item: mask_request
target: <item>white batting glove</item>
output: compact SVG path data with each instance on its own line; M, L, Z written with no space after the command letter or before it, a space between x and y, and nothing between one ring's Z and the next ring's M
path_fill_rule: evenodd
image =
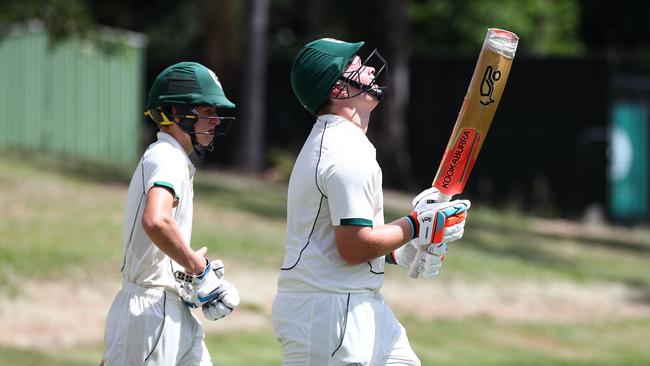
M443 243L436 245L431 244L423 254L419 264L418 270L421 275L426 278L434 278L439 274L445 254L447 253L448 248L447 244L443 242ZM408 269L416 256L418 244L414 240L407 243L393 252L393 256L395 264Z
M214 321L218 320L232 313L232 311L240 304L240 297L238 291L234 285L222 278L223 283L222 290L218 298L202 306L202 311L206 319Z
M430 187L419 194L412 199L412 204L415 210L418 210L420 201L424 203L430 201L437 202L439 198L440 194L439 190L434 187Z
M214 259L211 263L212 268L215 273L217 277L221 279L224 276L225 272L225 267L223 261L219 259Z
M449 202L445 202L437 203L433 201L425 200L418 203L415 210L406 217L411 225L413 231L412 236L420 245L424 246L457 240L462 237L464 231L464 227L467 211L471 206L470 200L456 200Z
M178 288L180 296L185 303L191 307L199 307L218 298L223 290L224 282L221 278L224 272L223 261L217 260L210 262L206 259L207 264L202 274L197 276L191 275L178 270L174 273L177 281L180 282Z
M430 244L439 244L442 242L449 242L460 239L464 232L465 219L471 204L469 200L456 200L449 202L437 202L440 196L439 189L432 187L423 191L412 200L414 211L407 217L412 226L413 232L412 237L418 240L421 245L426 246Z

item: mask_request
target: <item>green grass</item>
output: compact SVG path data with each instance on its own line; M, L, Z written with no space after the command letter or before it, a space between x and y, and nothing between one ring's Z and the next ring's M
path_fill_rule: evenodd
M245 366L254 365L258 366L271 365L281 365L282 358L280 345L276 340L273 331L269 330L259 330L255 332L240 332L233 334L208 335L206 342L213 360L214 366Z
M90 356L87 349L75 349L71 351L62 352L31 350L5 347L0 345L0 366L40 366L44 365L51 366L77 366L98 365L101 358L101 352L95 352Z
M102 271L118 278L122 255L122 213L130 172L108 170L69 160L4 153L0 159L0 204L4 208L0 226L0 296L20 291L16 278L72 278ZM636 288L640 296L636 302L650 303L650 272L647 265L650 259L650 231L646 228L623 230L613 238L601 238L596 235L559 235L531 229L535 220L515 211L496 211L476 202L471 210L464 239L452 244L440 280L491 281L508 280L588 284L593 282L623 284ZM479 317L444 320L420 319L409 313L399 313L399 317L407 329L413 347L426 365L650 365L650 321L647 317L577 323L545 322L505 322ZM268 183L257 178L199 169L196 179L193 247L207 246L211 256L219 255L228 261L274 269L282 262L285 224L286 185ZM279 365L280 349L270 329L207 335L207 341L216 365ZM101 355L101 345L81 345L63 352L10 348L0 345L0 365L96 365ZM387 222L410 210L410 195L396 194L386 203ZM400 275L392 270L388 275Z
M650 319L613 321L599 324L563 324L505 323L483 318L471 318L460 320L443 320L427 321L407 316L402 319L403 325L407 328L411 344L424 365L455 366L493 365L532 366L540 365L551 366L635 366L647 365L650 360L650 348L646 346L650 340ZM206 341L215 366L268 366L281 364L281 349L274 337L273 332L269 330L247 331L208 335ZM68 350L64 353L13 349L0 346L0 366L21 365L97 365L101 355L98 346Z
M0 184L3 188L0 201L7 213L0 223L1 239L0 264L4 273L26 273L30 276L49 275L68 275L71 269L118 265L122 256L122 213L128 177L117 173L110 179L104 174L90 173L82 169L73 170L69 161L64 164L48 159L27 159L30 165L12 154L0 161ZM650 290L650 277L645 267L650 257L650 230L644 229L612 243L592 238L568 238L545 235L529 230L530 219L516 212L491 210L476 203L468 221L466 234L462 241L453 244L444 269L449 275L472 279L514 277L529 279L584 281L620 281ZM269 183L258 179L211 171L199 171L196 178L193 247L207 246L210 254L246 262L254 252L265 266L276 267L282 262L286 209L286 185ZM386 211L396 217L409 210L408 196L404 194L402 199L388 204ZM648 238L648 246L639 245L640 238Z
M644 346L650 339L650 319L613 321L599 324L560 324L514 323L501 322L484 318L474 318L462 320L443 320L423 322L419 319L407 318L403 323L408 330L410 341L424 365L554 365L642 365L650 362L650 348Z

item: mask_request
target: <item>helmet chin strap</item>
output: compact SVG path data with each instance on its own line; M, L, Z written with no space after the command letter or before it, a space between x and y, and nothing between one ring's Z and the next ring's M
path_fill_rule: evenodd
M197 133L194 128L197 121L196 119L186 118L182 118L177 124L183 131L189 135L192 143L194 151L198 156L202 156L202 154L197 147L200 145L196 137L197 134L209 134L207 133ZM212 146L212 143L209 145ZM213 150L208 150L211 151Z
M214 143L216 138L216 133L203 132L199 132L193 131L195 132L188 132L194 144L195 150L195 151L199 156L201 155L199 151L197 151L196 146L198 145L202 146L207 150L211 152L215 149ZM205 135L214 136L212 140L208 146L206 146L200 145L196 139L196 135Z

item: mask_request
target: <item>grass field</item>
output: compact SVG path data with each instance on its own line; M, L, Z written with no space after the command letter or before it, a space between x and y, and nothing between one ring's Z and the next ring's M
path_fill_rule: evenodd
M518 212L493 210L478 203L472 208L464 240L453 245L440 277L433 281L407 279L403 271L389 269L384 294L407 329L411 343L425 365L650 365L650 230L642 228L586 227L577 223L528 217ZM95 336L60 347L46 343L22 344L12 341L10 318L20 316L27 293L23 283L77 283L89 278L119 284L119 266L122 256L122 209L130 172L109 171L76 162L5 152L0 160L0 202L4 212L0 225L0 313L3 329L0 333L0 365L95 365L101 357L101 339ZM286 186L239 175L199 170L195 185L194 246L207 245L210 252L241 268L252 268L272 275L259 282L260 287L274 286L274 275L283 257ZM245 324L229 327L240 318L226 319L206 336L216 365L280 365L280 349L273 336L268 315L268 300L244 299L242 312L255 313L266 319L250 327ZM409 195L389 191L386 195L386 220L394 219L408 210ZM42 307L55 318L63 309ZM115 293L109 293L105 297L109 304ZM94 312L98 309L87 308L74 311ZM57 330L48 329L55 340ZM32 332L44 332L34 325ZM63 294L74 299L76 293Z

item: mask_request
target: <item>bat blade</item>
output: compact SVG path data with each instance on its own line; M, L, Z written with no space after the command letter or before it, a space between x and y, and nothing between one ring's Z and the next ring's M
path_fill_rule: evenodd
M519 39L514 33L504 30L489 27L469 86L440 165L432 184L441 192L439 202L451 200L452 196L463 191L486 137L506 84ZM419 248L417 254L409 269L409 277L418 278L418 268L423 252Z
M475 162L482 143L482 134L477 128L465 127L450 142L451 148L445 151L442 162L435 177L432 185L438 189L447 198L463 191Z

